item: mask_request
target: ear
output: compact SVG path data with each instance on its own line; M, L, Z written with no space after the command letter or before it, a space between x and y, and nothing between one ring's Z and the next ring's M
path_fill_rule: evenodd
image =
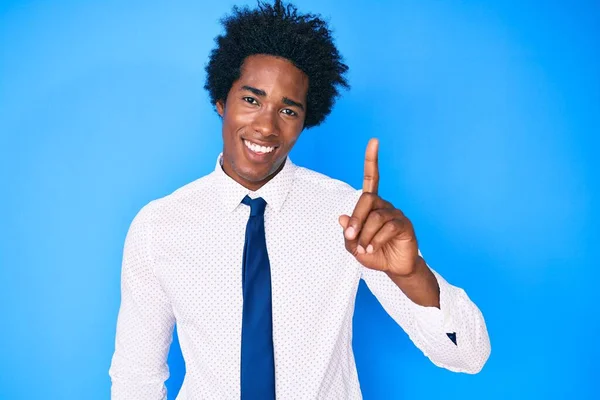
M221 117L223 117L225 109L225 104L223 100L218 100L215 105L216 105L216 109L218 113Z

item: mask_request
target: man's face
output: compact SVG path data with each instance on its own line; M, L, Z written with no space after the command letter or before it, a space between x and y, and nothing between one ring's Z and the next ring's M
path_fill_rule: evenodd
M308 77L288 60L267 55L254 55L247 58L243 64L240 77L232 86L228 94L226 102L218 101L216 107L223 120L222 132L224 145L223 152L223 168L226 174L242 185L251 190L256 190L265 184L283 167L285 159L300 135L304 125L308 84Z

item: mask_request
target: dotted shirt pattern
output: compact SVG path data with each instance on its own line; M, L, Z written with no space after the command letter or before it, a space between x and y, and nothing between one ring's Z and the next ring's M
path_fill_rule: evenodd
M184 186L167 196L150 202L135 217L126 236L122 265L121 304L118 317L115 350L110 369L112 399L166 399L165 381L170 374L166 362L175 322L186 367L186 375L177 399L239 399L242 309L241 268L246 225L250 208L240 204L244 195L266 199L265 221L266 241L271 266L274 352L276 376L276 394L278 399L362 399L352 348L352 320L359 279L363 279L389 315L400 325L419 349L436 365L454 371L477 373L482 367L491 351L483 315L462 289L452 286L434 271L440 287L440 309L415 305L384 273L364 268L345 248L338 215L351 213L362 192L342 182L294 164L288 158L283 169L257 192L251 192L223 173L220 154L214 172ZM456 331L457 345L446 335Z

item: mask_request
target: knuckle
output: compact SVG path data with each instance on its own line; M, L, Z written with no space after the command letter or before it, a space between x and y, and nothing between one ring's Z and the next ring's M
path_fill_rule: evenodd
M369 202L373 202L373 201L376 196L374 193L368 192L363 192L361 196L364 200Z
M403 223L398 220L393 220L395 221L390 221L389 225L388 223L388 228L390 232L396 234L402 231L402 227Z
M359 218L355 217L351 217L350 221L349 222L350 225L356 227L356 228L360 228L361 224L361 222Z
M371 218L376 222L380 222L384 220L385 218L385 217L382 211L378 210L372 210L370 214L370 218Z
M374 250L376 250L380 248L384 244L381 239L380 239L376 237L372 239L370 244L372 245Z

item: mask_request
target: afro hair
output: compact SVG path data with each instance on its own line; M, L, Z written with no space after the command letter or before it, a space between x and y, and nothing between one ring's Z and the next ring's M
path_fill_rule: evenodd
M331 110L336 99L339 95L338 87L350 88L345 76L348 69L333 42L331 32L326 23L320 16L312 14L300 14L293 4L285 4L280 0L275 0L273 5L260 1L255 9L234 7L232 14L220 20L225 29L225 33L215 38L216 46L211 52L206 69L207 75L205 88L209 93L211 103L215 105L218 100L226 100L228 93L234 82L240 77L242 65L247 57L256 54L265 54L287 59L308 76L309 82L306 104L305 128L316 126L323 122Z

